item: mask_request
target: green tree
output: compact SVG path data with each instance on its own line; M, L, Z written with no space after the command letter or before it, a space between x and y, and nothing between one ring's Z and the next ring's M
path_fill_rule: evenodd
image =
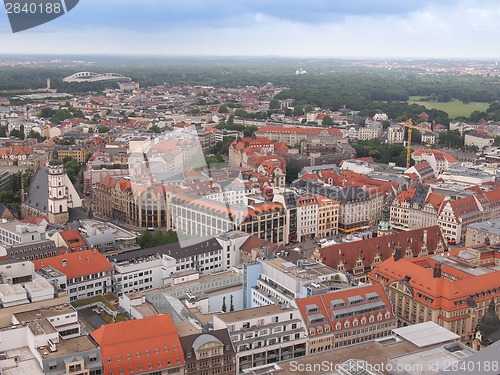
M45 137L42 137L40 133L36 131L32 130L30 130L27 137L29 138L33 138L38 140L39 142L43 142L44 139L45 141Z
M110 128L107 126L101 126L98 128L98 132L101 134L109 132Z
M293 116L302 116L303 114L303 107L300 105L295 105L293 109Z
M310 105L308 105L304 107L304 111L305 113L309 113L313 111L314 111L314 106Z
M289 163L291 164L287 165L286 174L286 181L287 183L291 183L292 182L298 178L298 173L299 173L301 169L299 166L294 163Z
M14 129L10 131L9 135L20 139L24 139L24 133L17 129Z
M145 230L139 237L138 236L136 241L139 246L144 249L144 248L148 248L152 247L153 237L153 236L150 231Z
M238 117L245 118L248 116L248 112L242 108L239 108L235 110L234 115Z
M223 297L222 311L225 312L227 311L226 302L226 297Z
M161 133L161 130L158 125L155 124L151 126L150 129L152 131L155 133Z
M231 295L230 298L230 312L234 311L233 299L233 295Z
M230 113L229 112L229 108L225 105L220 105L218 109L218 112L222 114Z
M333 123L334 123L332 118L330 117L332 116L327 115L323 117L322 124L325 125L333 125Z
M65 157L63 161L63 166L66 173L73 184L76 182L76 179L80 171L80 164L75 160L69 157Z
M496 136L494 140L493 146L500 146L500 136Z
M277 99L271 99L269 105L269 109L272 110L276 110L281 108L281 104L279 100Z

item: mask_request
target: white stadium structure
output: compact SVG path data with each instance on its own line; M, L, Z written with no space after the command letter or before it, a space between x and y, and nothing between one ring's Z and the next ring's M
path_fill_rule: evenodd
M64 82L98 82L102 83L115 82L119 83L126 82L132 82L131 78L126 77L122 75L115 73L103 73L103 74L91 72L78 72L63 79Z

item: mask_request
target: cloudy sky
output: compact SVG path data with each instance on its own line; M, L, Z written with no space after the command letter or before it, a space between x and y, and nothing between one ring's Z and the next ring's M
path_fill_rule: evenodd
M79 4L69 13L49 23L24 32L12 34L4 8L0 14L0 54L88 54L195 55L323 57L355 57L466 58L500 58L500 0L299 0L80 0Z

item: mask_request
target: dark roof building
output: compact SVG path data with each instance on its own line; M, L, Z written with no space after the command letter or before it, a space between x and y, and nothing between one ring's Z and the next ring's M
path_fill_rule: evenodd
M226 329L210 331L209 333L203 333L180 337L180 341L184 354L187 374L195 373L198 374L204 373L209 374L235 374L235 352Z

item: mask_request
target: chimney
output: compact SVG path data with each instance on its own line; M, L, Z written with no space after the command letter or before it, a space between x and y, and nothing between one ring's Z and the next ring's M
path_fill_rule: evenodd
M62 260L62 265L63 267L67 265L67 260L65 259Z
M402 253L402 249L400 245L398 244L395 248L394 254L393 255L395 263L403 257Z
M441 278L441 265L439 261L436 261L435 267L433 273L433 278Z
M88 257L86 258L87 262L90 262L90 258Z

